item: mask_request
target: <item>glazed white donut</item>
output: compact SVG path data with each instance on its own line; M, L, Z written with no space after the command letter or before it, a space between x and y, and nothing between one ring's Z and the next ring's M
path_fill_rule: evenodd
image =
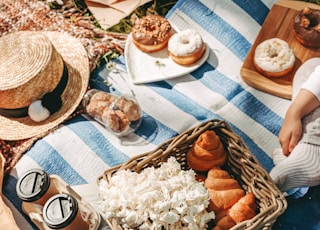
M281 39L277 38L272 38L267 40L266 40L261 43L256 47L254 57L254 63L258 71L265 75L269 77L280 77L285 75L289 73L293 68L295 61L295 56L293 51L287 42Z
M188 65L192 64L201 58L201 57L205 50L205 46L202 38L200 34L196 31L192 29L187 29L180 32L175 33L169 40L168 44L168 48L169 54L172 59L179 64L184 65Z

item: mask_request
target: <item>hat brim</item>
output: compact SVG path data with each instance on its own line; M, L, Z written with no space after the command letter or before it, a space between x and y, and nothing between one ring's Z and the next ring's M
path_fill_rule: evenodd
M62 100L62 107L57 112L53 114L47 119L41 122L36 122L28 117L20 118L8 118L0 115L0 139L7 140L20 140L42 135L65 121L76 109L79 105L87 89L90 75L88 55L82 43L77 39L68 34L59 32L50 32L40 32L49 38L53 45L62 57L68 69L68 82L66 87L61 96Z

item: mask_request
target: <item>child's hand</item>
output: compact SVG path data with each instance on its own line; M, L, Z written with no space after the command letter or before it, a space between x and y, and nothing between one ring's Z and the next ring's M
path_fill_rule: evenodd
M302 125L301 118L294 113L294 112L289 109L286 115L282 126L279 133L279 141L282 148L283 153L287 156L291 153L293 149L297 144L299 139L300 139L302 132Z
M301 89L297 96L292 103L289 108L285 116L284 121L279 133L279 141L283 151L284 155L289 155L297 144L302 134L302 118L309 113L319 106L320 106L320 102L316 96L311 92L309 90Z

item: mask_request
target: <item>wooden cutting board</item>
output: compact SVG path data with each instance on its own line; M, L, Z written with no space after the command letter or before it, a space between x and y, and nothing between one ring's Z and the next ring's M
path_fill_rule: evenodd
M288 99L291 99L292 93L292 82L296 71L305 61L313 57L320 57L320 48L308 48L299 43L294 36L293 27L293 18L298 12L300 10L308 6L315 9L320 9L320 5L300 1L290 0L280 0L272 7L259 33L246 58L240 72L242 78L247 84L257 89L273 95ZM295 54L296 58L294 69L286 76L279 78L272 78L266 77L256 71L253 61L254 53L256 46L266 39L274 38L275 36L288 42Z

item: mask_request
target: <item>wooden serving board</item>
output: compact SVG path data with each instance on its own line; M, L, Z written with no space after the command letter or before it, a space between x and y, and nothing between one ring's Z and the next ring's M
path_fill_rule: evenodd
M272 7L259 33L246 58L240 72L242 78L247 84L257 89L273 95L288 99L291 99L292 93L292 83L295 73L302 63L311 58L314 57L320 56L320 48L308 48L299 43L294 36L293 27L293 18L298 12L300 10L308 6L315 9L320 9L320 5L300 1L290 0L280 0ZM295 54L296 60L293 70L286 76L279 78L272 78L266 77L259 73L256 69L253 62L254 53L256 46L266 39L274 38L277 37L288 42Z

